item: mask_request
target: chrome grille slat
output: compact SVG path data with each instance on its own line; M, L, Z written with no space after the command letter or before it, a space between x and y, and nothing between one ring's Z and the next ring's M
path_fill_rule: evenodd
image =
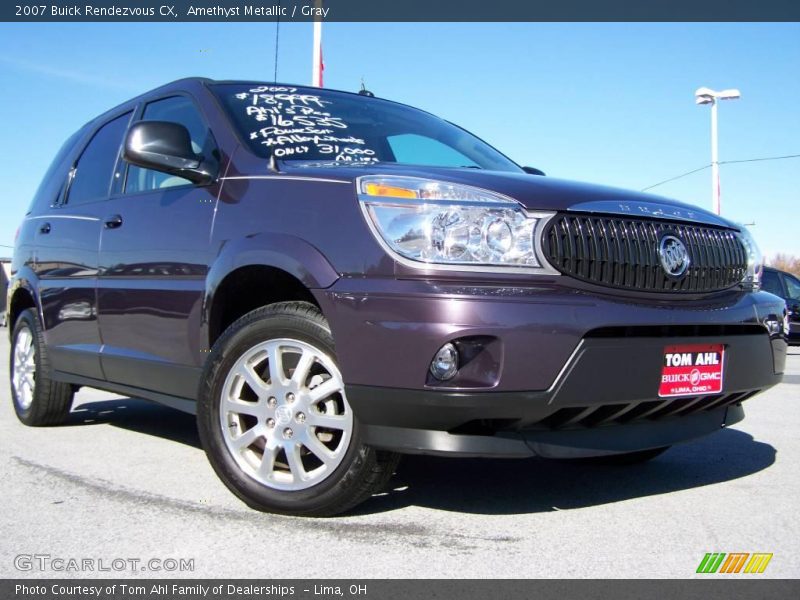
M729 288L741 281L746 269L746 252L733 231L715 226L650 219L642 219L612 216L559 213L550 222L545 231L543 242L545 257L560 272L584 281L610 287L652 292L699 293L718 291ZM683 278L675 279L666 274L659 258L658 247L661 239L664 234L676 235L683 241L692 260Z

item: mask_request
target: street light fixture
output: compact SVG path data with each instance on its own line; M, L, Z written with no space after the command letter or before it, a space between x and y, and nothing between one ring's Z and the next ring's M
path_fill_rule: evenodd
M719 175L718 146L717 123L717 104L719 100L730 100L739 99L741 95L738 89L729 89L717 92L706 87L701 87L695 91L696 104L700 105L711 104L711 140L712 170L712 209L715 214L721 214Z

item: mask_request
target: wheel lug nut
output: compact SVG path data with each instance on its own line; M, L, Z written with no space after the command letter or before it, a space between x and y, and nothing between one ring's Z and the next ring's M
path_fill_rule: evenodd
M276 406L277 402L276 398L274 397L270 397L267 402L269 407L273 408Z
M286 397L287 401L290 402L290 403L295 401L295 395L292 393L288 393Z
M266 423L269 428L274 428L275 426L275 420L272 418L268 418L270 419L267 419Z
M303 423L306 421L306 417L304 413L300 412L299 411L296 415L296 419L298 423Z
M293 436L293 432L291 428L286 428L285 430L284 428L283 434L286 439L291 439Z

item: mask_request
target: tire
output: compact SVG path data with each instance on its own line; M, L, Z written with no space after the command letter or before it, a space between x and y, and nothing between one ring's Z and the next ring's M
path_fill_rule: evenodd
M12 399L16 415L21 422L30 426L49 426L63 424L68 418L74 395L72 385L51 380L51 366L42 330L36 312L32 309L27 309L21 313L14 326L11 341L11 350L9 358L9 370Z
M628 466L643 463L653 459L659 456L668 450L671 446L662 447L627 453L572 459L575 462L583 464L617 466Z
M304 302L283 302L260 308L245 315L230 326L214 345L205 368L198 397L197 421L201 442L211 465L224 484L248 506L260 511L299 516L332 516L349 510L383 488L391 477L399 460L399 455L376 450L362 443L359 424L347 402L335 355L333 339L327 322L315 306Z

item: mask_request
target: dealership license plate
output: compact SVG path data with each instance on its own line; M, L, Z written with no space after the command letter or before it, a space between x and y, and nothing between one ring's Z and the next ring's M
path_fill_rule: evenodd
M692 345L683 345L667 346L664 350L661 379L658 397L671 397L713 394L722 392L723 382L723 366L724 344L694 344Z

